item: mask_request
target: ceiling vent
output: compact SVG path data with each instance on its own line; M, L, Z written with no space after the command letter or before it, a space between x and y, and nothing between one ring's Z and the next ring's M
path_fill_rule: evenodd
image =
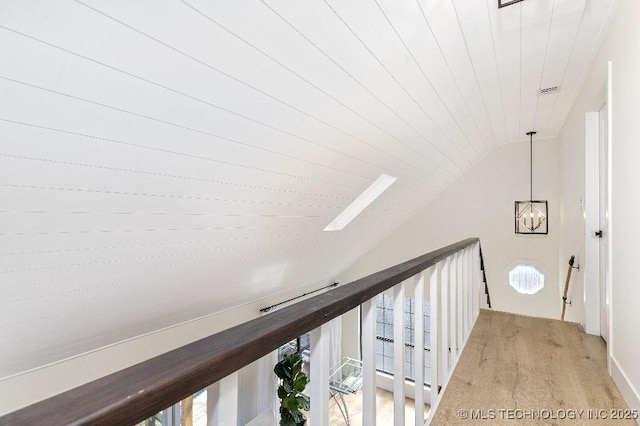
M538 96L553 94L559 92L559 86L551 86L553 87L542 88L538 90Z
M515 4L524 1L522 0L498 0L498 8L501 8Z

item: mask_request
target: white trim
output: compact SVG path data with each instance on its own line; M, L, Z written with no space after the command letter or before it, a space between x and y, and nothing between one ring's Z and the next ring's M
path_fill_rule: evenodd
M600 336L600 299L599 276L599 239L594 236L594 231L599 228L599 135L599 111L585 113L585 195L584 206L585 258L582 265L584 281L585 325L585 333Z
M609 214L608 221L608 235L604 236L608 239L608 268L607 268L610 278L606 283L607 287L607 294L609 295L608 318L607 365L608 371L611 376L612 370L612 357L614 344L613 323L613 309L614 309L612 293L613 285L613 271L612 267L613 241L613 219L612 200L613 196L612 185L612 158L613 134L612 130L613 126L613 116L612 81L613 77L612 62L608 60L607 67L607 135L608 142L607 146L608 150L607 167L607 183L608 187L607 208Z
M635 410L640 413L640 393L633 385L631 381L620 365L616 358L612 354L611 359L611 376L621 393L625 401L631 410ZM636 419L636 421L640 426L640 419Z

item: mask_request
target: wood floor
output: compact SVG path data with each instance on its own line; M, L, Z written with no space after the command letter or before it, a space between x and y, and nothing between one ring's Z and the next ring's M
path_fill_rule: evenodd
M377 413L376 417L377 425L381 426L388 425L393 425L394 414L393 407L393 393L382 389L378 388L376 392L377 397L376 402ZM357 394L345 396L345 400L349 411L350 426L362 426L362 398L359 391ZM330 426L341 426L346 424L344 419L336 402L332 400L330 403ZM415 425L415 405L413 399L405 398L405 425ZM425 417L430 406L425 405Z
M592 424L637 425L634 420L612 420L612 415L627 414L628 407L606 370L606 348L602 338L585 334L577 324L483 310L479 317L433 420L433 425L486 424L549 425ZM598 416L606 415L607 419L593 420Z
M393 405L393 395L391 392L378 388L376 392L377 400L376 398L377 411L376 420L378 426L393 425L394 416ZM349 415L349 426L362 426L362 397L361 392L344 396ZM329 426L343 426L347 424L337 401L332 398L329 404ZM415 425L415 405L413 399L405 398L405 426ZM429 405L425 405L425 416L429 409ZM311 413L305 413L309 420L311 416ZM308 420L307 424L311 424Z

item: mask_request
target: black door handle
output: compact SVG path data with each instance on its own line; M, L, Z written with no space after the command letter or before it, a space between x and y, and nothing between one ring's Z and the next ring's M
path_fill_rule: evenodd
M601 230L597 230L599 231L595 231L594 234L595 237L602 238L603 236L603 231Z

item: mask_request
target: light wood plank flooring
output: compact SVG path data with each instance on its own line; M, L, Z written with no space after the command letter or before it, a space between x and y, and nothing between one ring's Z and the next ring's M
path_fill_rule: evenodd
M546 319L534 318L487 310L482 310L433 420L433 425L486 424L548 425L593 424L636 425L634 420L611 420L611 409L629 410L606 370L606 348L602 338L585 334L578 324ZM599 421L589 420L590 412L593 419L597 411L608 414L608 419ZM469 419L471 410L484 410L477 413L486 420ZM569 410L575 410L576 419L560 418L571 414ZM488 419L491 415L492 409L496 418Z
M379 426L389 425L393 425L394 412L393 405L393 393L382 389L378 388L376 392L376 404L377 412L376 421ZM350 426L362 426L362 398L359 391L357 394L345 396L345 400L347 404L350 416ZM341 426L346 424L336 403L332 400L330 404L330 426ZM405 398L405 425L415 425L415 404L413 399ZM429 405L425 405L425 416L429 409Z
M393 395L391 392L378 388L376 394L377 415L376 420L378 426L393 425L394 414L393 407ZM349 416L350 426L362 426L362 401L361 390L357 393L343 396L347 405ZM342 426L347 425L336 401L332 398L329 404L329 426ZM415 405L413 399L405 398L405 425L415 425ZM425 418L430 406L425 404ZM311 413L305 413L309 420L311 416ZM307 424L311 424L308 420Z

